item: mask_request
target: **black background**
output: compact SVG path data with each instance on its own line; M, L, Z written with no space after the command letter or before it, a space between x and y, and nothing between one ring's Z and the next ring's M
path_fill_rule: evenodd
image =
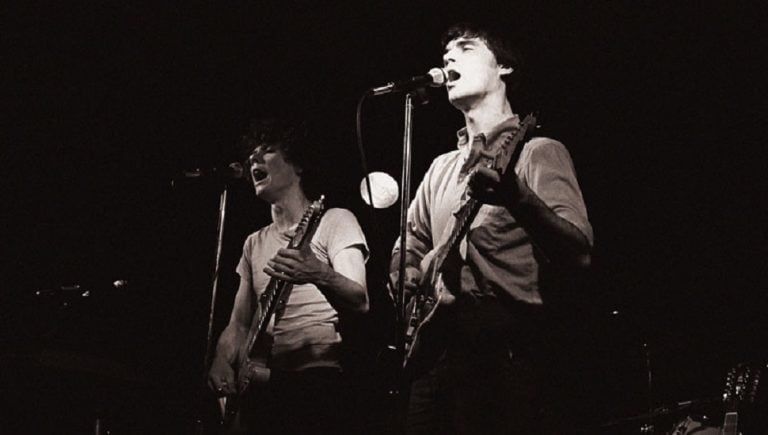
M2 359L8 433L50 426L84 428L95 415L108 415L116 427L158 423L181 428L192 414L202 374L221 183L178 180L182 169L225 164L235 159L235 142L249 118L290 110L307 117L318 127L317 145L324 147L330 202L356 212L375 253L369 263L372 297L379 302L381 266L397 233L398 207L369 212L357 192L363 172L355 140L355 106L364 89L423 72L441 63L440 33L451 23L468 18L507 23L529 62L515 111L538 110L545 132L565 143L573 157L596 236L593 268L575 293L556 300L553 330L570 333L560 363L576 385L581 425L596 425L647 411L647 407L719 395L727 369L737 361L766 360L765 312L768 307L766 268L766 151L758 136L765 92L758 12L749 8L717 2L686 6L665 3L439 2L332 4L328 2L179 2L175 4L29 1L3 5L2 19L2 250ZM244 182L230 186L215 331L226 322L236 283L234 268L245 235L268 222L269 213ZM370 170L383 170L400 179L403 95L367 100L363 108L363 137ZM452 148L462 120L440 90L430 90L431 103L415 108L414 187L433 157ZM366 324L375 340L382 340L382 322ZM649 396L646 369L649 360L655 376ZM117 278L129 281L122 291L111 286ZM375 316L386 317L386 307L377 303ZM60 290L78 283L80 291Z

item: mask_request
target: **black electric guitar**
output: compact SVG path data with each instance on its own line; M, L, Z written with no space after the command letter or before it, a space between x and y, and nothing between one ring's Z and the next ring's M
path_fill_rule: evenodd
M754 402L757 388L760 379L761 369L750 364L744 363L740 363L731 368L728 373L726 379L726 385L723 394L723 400L725 407L725 414L722 428L721 435L738 435L738 410L740 405L748 404Z
M223 398L223 426L229 428L237 427L238 416L242 396L247 393L252 384L264 383L268 381L270 376L270 370L268 364L272 346L272 337L269 330L279 318L287 303L292 287L291 283L277 279L273 277L260 297L251 321L251 326L246 340L238 351L237 360L238 386L238 394ZM298 225L296 231L286 248L299 250L307 248L315 232L323 214L325 208L324 201L326 197L322 196L308 207Z
M445 300L448 290L443 281L443 274L445 262L452 250L456 248L467 233L482 204L473 198L468 198L455 214L455 221L445 242L428 253L421 263L423 273L421 282L406 308L404 370L408 376L416 376L432 367L445 348L447 337L441 308L445 305ZM536 119L531 113L522 122L517 132L505 141L495 156L489 157L487 166L502 171L513 170L522 149L522 140L536 127Z

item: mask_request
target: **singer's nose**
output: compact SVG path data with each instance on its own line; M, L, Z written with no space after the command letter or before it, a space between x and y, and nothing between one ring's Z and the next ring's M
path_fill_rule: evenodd
M266 151L266 148L262 146L257 146L252 152L248 158L249 166L253 166L256 163L264 163L264 159L263 157Z
M446 68L451 64L455 62L455 55L454 57L453 51L449 51L444 54L443 59L443 67Z

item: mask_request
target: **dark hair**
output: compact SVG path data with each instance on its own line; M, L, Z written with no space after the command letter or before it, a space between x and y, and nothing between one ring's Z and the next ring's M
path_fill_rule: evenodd
M508 67L513 69L512 73L504 76L503 79L506 83L508 92L516 89L519 85L523 66L522 56L518 48L513 45L501 30L488 24L483 24L471 22L460 22L449 27L443 34L441 38L441 44L444 49L448 43L459 38L477 38L483 40L495 57L497 63L501 66Z
M319 187L318 159L315 144L310 144L310 130L308 124L302 121L290 121L283 118L257 118L250 121L245 133L241 136L238 147L239 158L243 161L247 161L254 149L261 145L270 145L279 149L283 154L286 160L295 166L301 171L301 178L300 185L305 195L312 200L316 199L320 196ZM247 174L250 178L250 170Z

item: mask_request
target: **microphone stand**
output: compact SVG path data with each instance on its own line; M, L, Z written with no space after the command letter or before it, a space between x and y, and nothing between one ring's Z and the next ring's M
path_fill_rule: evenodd
M213 330L214 326L215 309L217 297L220 267L223 243L223 235L225 223L227 198L228 194L228 187L225 182L223 190L220 196L219 205L219 212L218 216L216 246L215 257L213 269L212 286L211 296L206 342L206 350L203 363L204 370L206 370L211 359L212 353Z
M398 268L399 272L395 298L396 317L395 322L396 328L395 341L399 361L402 362L404 355L405 311L404 291L406 262L405 257L407 244L406 243L407 216L410 199L411 153L412 143L412 121L413 99L412 93L408 93L405 98L404 117L403 156L400 190L401 194L400 203L400 244L399 249L400 255ZM399 371L402 372L402 363L399 366Z
M208 430L206 422L207 414L203 409L205 405L204 400L207 382L207 372L212 358L213 350L213 334L220 269L226 213L226 208L228 193L228 184L224 183L223 189L220 195L217 228L216 246L211 289L211 295L206 340L206 349L203 361L200 387L202 391L198 395L197 401L199 402L194 424L194 434L201 435L205 434ZM218 401L219 407L223 406L221 401Z
M399 399L401 391L405 386L404 372L406 311L405 300L405 277L406 261L405 256L407 245L406 240L408 208L410 204L412 132L413 128L412 119L414 100L422 104L428 103L428 97L424 88L420 88L406 94L404 109L403 156L400 189L400 236L399 249L400 255L398 267L399 272L397 286L394 291L395 325L395 358L397 362L394 375L394 382L390 387L389 394L399 406L396 406L396 420L395 424L400 431L404 428L405 418L405 406L407 402ZM399 433L397 428L395 433Z

